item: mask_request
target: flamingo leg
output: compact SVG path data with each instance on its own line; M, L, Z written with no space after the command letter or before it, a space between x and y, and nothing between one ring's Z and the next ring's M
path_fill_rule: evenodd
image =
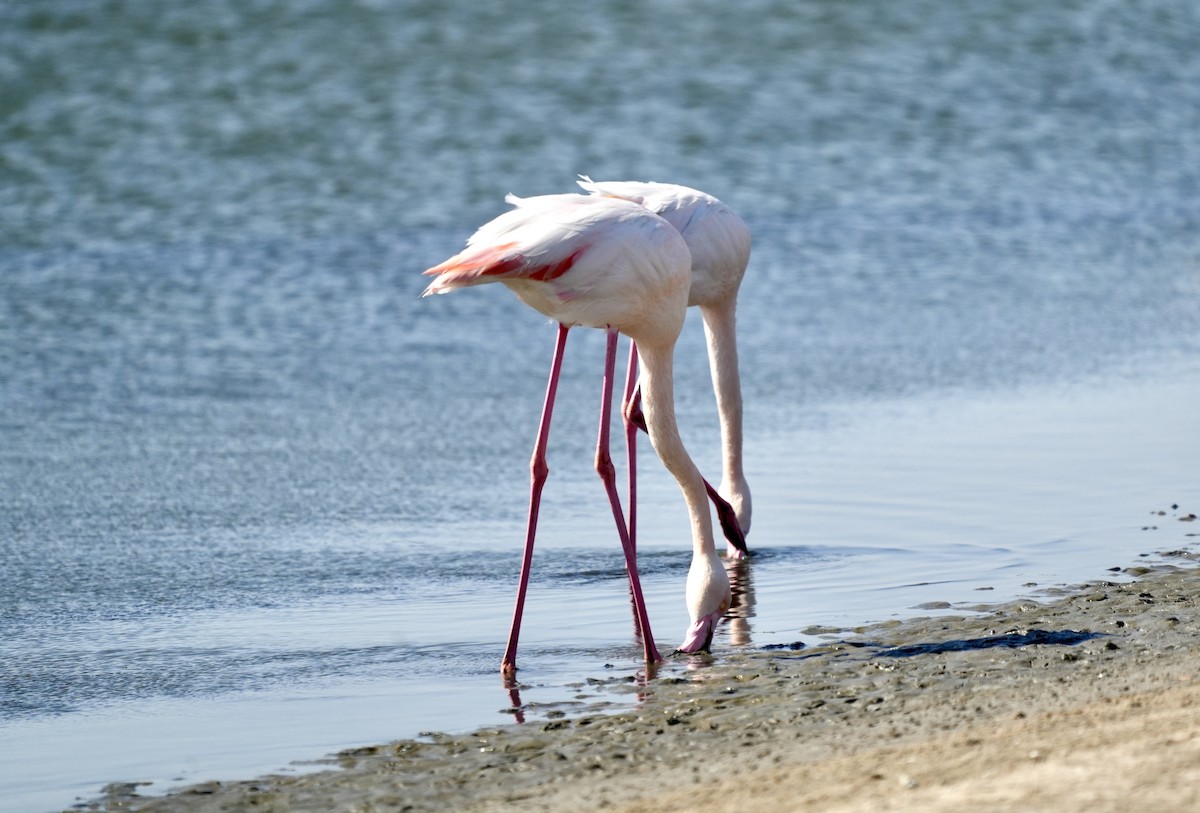
M607 492L625 556L628 576L633 597L635 619L642 638L646 662L652 665L661 660L653 640L636 563L636 554L622 510L616 486L616 474L610 452L610 430L613 384L618 333L614 330L609 330L607 338L606 357L602 388L602 402L595 465Z
M546 453L551 419L569 327L560 323L558 330L551 368L538 433L530 463L531 477L530 502L527 526L527 532L511 629L502 664L502 675L510 680L516 674L516 654L525 598L528 585L542 491L549 472Z
M632 420L630 411L637 385L638 359L636 342L631 341L629 353L626 379L622 403L622 415L626 438L628 482L628 530L631 546L636 550L637 539L636 528L637 511L636 490L636 452L638 425Z
M733 558L744 558L748 553L745 538L733 508L705 478L703 482L707 493L715 508L721 528L731 547L729 555ZM628 426L635 427L631 430L627 428L627 433L636 434L636 428L648 432L641 404L641 390L639 384L628 398L624 411Z
M627 528L631 547L636 553L637 541L636 451L638 427L631 419L629 409L637 384L637 351L636 342L631 341L628 360L626 380L622 399L621 412L625 433L627 456L628 499L627 518ZM640 622L634 611L635 634L641 636Z

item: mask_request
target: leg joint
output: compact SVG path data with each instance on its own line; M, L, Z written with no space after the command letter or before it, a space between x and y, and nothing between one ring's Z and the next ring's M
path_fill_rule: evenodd
M597 451L594 465L597 472L603 481L608 482L615 482L616 476L616 471L610 455L606 449Z
M548 477L549 471L549 467L544 457L540 456L536 456L531 459L530 466L531 480L536 484L544 483Z

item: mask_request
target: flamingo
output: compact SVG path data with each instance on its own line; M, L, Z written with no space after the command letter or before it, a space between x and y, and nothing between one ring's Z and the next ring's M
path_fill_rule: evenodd
M744 222L718 198L685 186L652 182L624 181L596 182L586 176L580 176L579 185L591 194L633 201L663 217L682 234L693 260L688 306L699 306L703 320L722 439L722 481L716 492L731 504L742 535L750 531L752 500L743 467L742 403L735 327L737 294L750 257L750 233ZM637 423L637 397L627 385L625 420ZM726 528L728 543L727 557L737 559L745 555L744 545L739 546ZM636 343L631 349L631 377L637 354ZM636 430L627 426L627 437L631 447ZM719 514L723 507L714 495ZM633 529L631 493L631 535Z
M674 412L673 352L682 327L692 282L691 254L681 233L667 221L634 201L602 196L567 194L519 198L510 194L506 199L514 208L480 227L468 240L464 251L423 272L434 279L421 296L440 294L478 284L502 282L524 303L559 323L544 404L531 462L530 502L523 559L511 629L501 667L506 678L515 676L518 638L531 561L542 489L548 475L546 450L553 407L568 331L580 325L606 330L607 342L600 423L595 464L606 489L624 552L637 623L648 665L661 660L653 639L636 566L636 554L622 513L609 446L609 428L617 338L621 332L637 344L641 367L639 383L645 425L653 448L681 488L690 518L693 553L684 592L690 620L680 652L707 651L716 625L732 601L730 582L716 550L704 479L680 439Z

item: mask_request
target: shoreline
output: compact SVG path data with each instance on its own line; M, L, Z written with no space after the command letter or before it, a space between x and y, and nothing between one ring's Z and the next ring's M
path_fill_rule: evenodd
M1087 810L1191 809L1200 803L1200 553L1182 548L1121 570L1122 582L1101 580L1046 592L1045 597L970 608L973 615L928 616L839 631L835 640L807 648L731 653L682 677L659 677L643 687L615 687L642 695L638 709L613 713L547 714L548 719L346 750L328 759L330 770L241 781L203 783L157 796L139 796L135 783L110 784L104 797L71 809L157 811L342 810L470 811L592 809L635 811L704 810L949 810L986 803L988 810L1061 810L1087 803Z

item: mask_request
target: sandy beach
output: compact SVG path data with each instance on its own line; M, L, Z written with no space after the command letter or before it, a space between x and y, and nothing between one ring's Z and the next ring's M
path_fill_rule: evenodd
M1142 565L1113 569L1110 579L1044 592L1038 599L971 608L966 614L934 615L854 630L816 630L829 642L817 646L740 653L693 665L684 677L657 678L642 686L612 685L610 691L637 691L643 700L635 711L610 714L529 708L527 723L487 728L465 735L436 735L343 752L330 760L329 769L298 776L269 776L251 781L210 782L153 798L135 784L115 784L89 810L190 811L415 811L588 810L641 811L908 810L1068 811L1195 810L1200 801L1200 644L1196 561L1200 556L1189 547L1148 556Z

